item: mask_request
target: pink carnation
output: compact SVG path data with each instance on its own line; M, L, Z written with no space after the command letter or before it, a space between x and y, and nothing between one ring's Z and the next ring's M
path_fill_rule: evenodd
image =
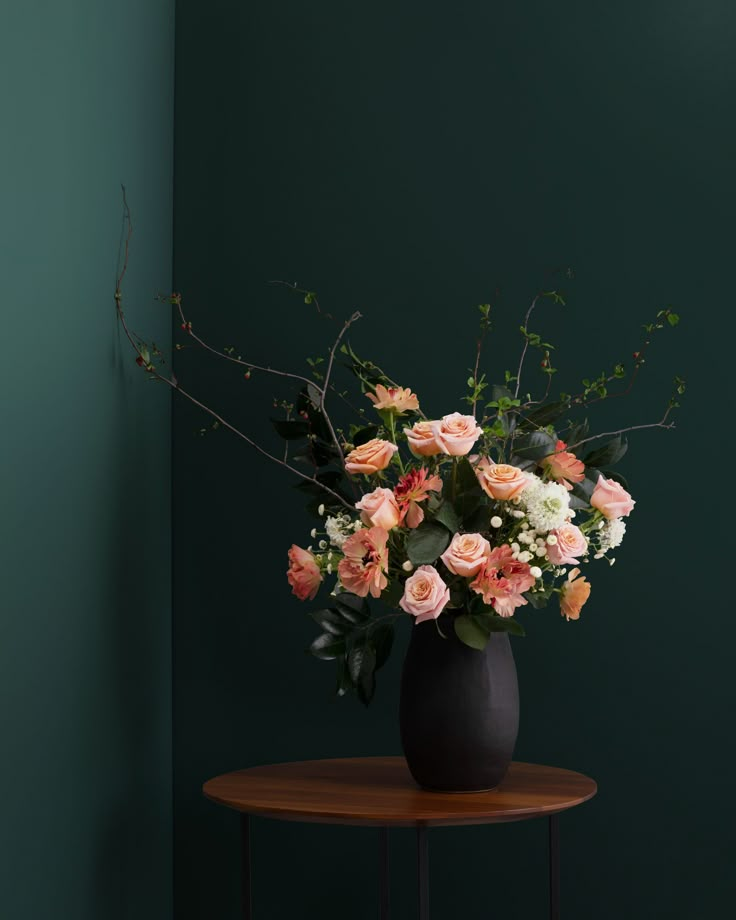
M527 604L527 600L523 597L523 592L529 590L536 581L530 570L530 565L513 560L513 552L508 543L494 549L470 586L472 590L483 596L484 603L492 605L496 613L503 617L512 616L516 608Z
M429 476L426 468L422 467L412 470L401 477L393 493L400 509L401 523L410 528L415 528L424 520L424 512L419 503L425 501L429 496L430 492L441 492L443 484L442 479L437 475Z
M313 600L319 588L322 578L320 569L312 553L293 544L288 552L289 566L287 573L287 579L292 588L292 593L302 600Z

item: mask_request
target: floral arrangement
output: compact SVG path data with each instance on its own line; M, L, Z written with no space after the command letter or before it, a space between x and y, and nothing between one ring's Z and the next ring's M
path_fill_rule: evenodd
M533 298L521 327L521 353L516 371L505 371L503 384L489 385L480 369L483 342L491 326L491 306L481 305L474 367L466 382L463 411L425 415L418 394L394 381L377 365L356 355L345 334L361 315L355 312L342 326L326 356L307 360L311 370L303 375L251 364L232 347L214 348L196 333L177 293L163 299L175 307L187 343L233 363L247 380L255 373L272 374L299 387L295 402L274 400L284 415L271 421L286 444L282 455L269 450L183 389L158 349L129 330L122 307L121 286L127 264L128 239L115 297L119 318L146 374L165 383L211 416L213 428L224 427L296 476L317 521L306 549L295 543L288 551L288 582L298 599L312 602L324 585L329 588L326 604L310 614L321 630L309 649L317 658L337 661L337 694L355 693L367 704L375 690L375 674L390 654L396 620L405 619L415 625L431 621L444 636L449 629L470 648L482 650L494 631L525 634L517 615L524 607L543 608L555 597L565 620L577 620L592 591L585 567L591 560L613 564L635 502L623 477L613 469L627 450L626 432L637 429L674 427L670 418L686 385L678 376L661 420L609 432L592 434L584 412L591 404L631 391L654 335L680 320L669 307L644 326L644 338L628 369L621 362L595 379L583 379L580 393L551 395L553 346L528 328L534 310L545 297L564 304L560 291L541 291ZM536 349L547 388L539 400L521 388L525 362ZM356 379L365 406L353 406L332 379L339 360ZM327 405L335 401L355 412L358 421L338 428ZM321 314L325 316L314 293L289 284ZM379 599L388 612L372 615L367 598Z

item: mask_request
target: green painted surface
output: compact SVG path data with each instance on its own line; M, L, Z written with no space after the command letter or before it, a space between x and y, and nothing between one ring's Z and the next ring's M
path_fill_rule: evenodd
M112 300L121 217L120 182L126 183L137 226L126 292L132 322L146 325L163 345L169 341L168 317L152 301L153 293L170 285L173 121L173 0L28 2L4 5L0 20L0 110L3 127L0 151L0 308L4 356L0 365L0 574L0 722L3 805L0 827L0 916L9 920L163 920L171 915L170 469L168 393L149 391L118 332Z
M727 2L569 3L237 3L180 1L178 11L176 282L198 331L217 345L234 344L253 359L293 369L327 342L332 329L266 281L295 278L321 293L322 304L340 316L358 307L366 314L353 341L419 393L431 414L455 410L472 357L475 304L493 299L498 334L484 365L494 379L519 358L514 331L546 268L571 264L578 272L566 309L540 312L540 329L562 345L558 363L585 377L637 348L640 324L667 302L679 306L683 324L654 349L635 392L601 415L611 426L656 419L675 370L691 385L676 431L640 434L621 467L639 501L615 569L593 569L593 595L580 624L567 624L554 612L525 612L529 638L515 643L524 706L518 757L587 771L600 782L600 797L563 820L563 899L567 919L726 917L736 895L730 863L736 824L731 796L733 688L731 658L736 633L725 579L734 513L729 479L734 177L734 6ZM237 918L237 821L199 797L199 784L211 775L250 764L307 757L398 752L396 709L400 655L382 676L374 709L330 701L331 669L302 655L313 630L285 583L286 551L292 541L306 545L310 526L284 477L225 434L197 438L201 415L175 404L175 822L177 918ZM375 833L257 821L255 829L256 916L368 919L377 916ZM545 827L533 822L504 828L443 830L432 835L433 916L528 918L545 916ZM177 362L182 382L215 401L250 432L268 433L269 398L277 389L185 351ZM411 834L395 834L395 915L415 916Z

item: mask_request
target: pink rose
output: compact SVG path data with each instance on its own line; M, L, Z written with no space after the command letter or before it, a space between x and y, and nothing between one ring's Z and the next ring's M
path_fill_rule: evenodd
M431 422L434 439L442 453L453 456L463 456L468 454L477 440L483 433L476 420L473 416L466 416L456 412L443 417L440 421Z
M375 395L371 393L364 394L374 403L374 409L392 411L397 415L401 415L408 411L415 411L419 409L418 397L408 388L396 387L387 388L379 383L375 389Z
M378 488L367 494L354 506L361 511L361 519L365 525L379 527L389 531L399 523L401 515L397 501L392 490L385 488Z
M433 456L442 452L436 441L432 426L433 422L421 421L416 423L412 428L404 428L403 430L408 442L411 453L418 457Z
M388 570L388 532L381 528L374 527L369 529L361 529L348 538L343 545L342 550L344 557L338 564L338 576L342 585L349 591L363 598L369 593L376 599L387 586L388 582L385 574Z
M564 485L569 490L573 489L570 483L582 482L585 477L585 464L576 458L574 454L565 450L566 446L565 442L558 440L556 444L555 453L549 455L542 460L541 464L557 482Z
M451 573L467 577L475 576L484 565L491 552L490 542L478 533L458 534L453 537L449 546L440 557Z
M591 586L584 576L580 576L580 570L576 568L569 572L568 579L561 588L560 601L561 614L569 621L571 619L575 620L579 619L581 609L587 601L591 591Z
M575 558L585 554L588 546L587 539L579 528L570 522L550 532L557 538L557 544L547 544L547 555L550 561L556 565L578 564L581 559Z
M345 467L348 472L356 474L372 474L384 469L389 465L394 454L398 450L397 446L388 441L380 439L373 439L355 448L346 456Z
M433 566L429 565L422 565L406 580L404 594L398 605L406 612L415 616L415 625L423 621L437 618L450 600L450 594L449 589Z
M499 500L510 500L521 494L527 484L527 478L521 469L507 464L497 464L492 462L487 458L483 458L476 467L476 474L479 482L484 491L492 498Z
M287 573L287 579L292 588L292 593L302 600L313 600L318 591L322 576L318 565L312 553L293 544L288 552L289 566Z
M631 496L619 483L612 479L607 479L600 475L590 500L591 506L597 509L608 519L614 519L629 515L635 504Z

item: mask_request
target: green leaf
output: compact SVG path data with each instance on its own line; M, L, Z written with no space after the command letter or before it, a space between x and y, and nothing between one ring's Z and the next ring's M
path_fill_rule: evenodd
M415 566L434 563L450 543L451 535L447 528L441 524L430 521L425 521L418 527L410 531L406 541L406 550L409 559Z
M525 631L519 622L513 617L501 617L495 614L483 614L475 616L482 628L486 629L490 632L506 632L521 637L525 636Z
M678 314L671 312L667 314L667 319L669 324L674 327L679 323L680 318Z
M545 431L535 431L515 439L513 449L516 456L523 460L530 460L537 461L553 453L556 447L556 438Z
M460 528L461 523L460 518L452 505L449 501L445 500L440 506L433 519L442 524L454 535Z
M352 629L352 625L342 617L339 611L330 609L324 609L308 613L309 615L326 633L338 636L344 635Z
M588 466L598 467L605 466L619 462L626 453L628 446L627 440L619 435L597 448L591 451L583 457L583 462Z
M387 606L397 608L404 591L404 585L400 578L395 578L390 581L386 589L381 593L380 600Z
M524 428L532 427L537 428L543 428L559 419L570 407L569 401L563 400L534 408L527 412L519 421L519 427Z
M336 636L331 633L327 632L317 637L311 644L309 650L314 656L323 660L333 660L341 654L345 652L345 641L344 637Z
M375 669L378 670L385 664L390 654L394 639L395 632L393 624L389 622L384 621L371 625L368 631L369 640L375 651Z
M305 420L293 420L277 419L271 418L270 420L278 434L283 438L287 440L292 440L306 437L309 434L310 428L309 422Z
M489 506L486 504L480 504L471 511L468 515L463 518L463 530L468 533L476 533L488 530L491 515Z
M375 438L378 433L378 426L372 425L373 426L368 426L359 430L352 435L352 442L355 447L359 446Z
M463 614L455 618L454 627L458 639L471 648L482 651L488 643L489 635L478 623L475 617L468 614Z
M337 696L342 697L353 687L348 673L346 656L343 654L338 656L336 660L337 664L336 671L336 686L335 691Z
M347 620L352 623L357 624L363 623L370 618L370 611L367 600L349 592L340 592L336 597L336 606L339 613Z
M357 691L359 699L366 705L371 701L375 691L376 652L370 644L364 643L353 647L348 655L348 669L350 677Z

